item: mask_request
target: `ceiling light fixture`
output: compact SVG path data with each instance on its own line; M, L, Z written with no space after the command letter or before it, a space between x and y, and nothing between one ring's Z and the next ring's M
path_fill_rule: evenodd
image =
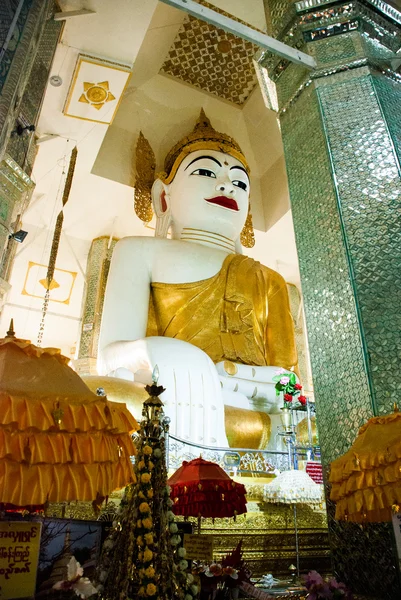
M23 230L18 230L18 231L13 233L9 235L9 239L13 239L15 241L19 243L22 243L25 239L28 234L28 232Z

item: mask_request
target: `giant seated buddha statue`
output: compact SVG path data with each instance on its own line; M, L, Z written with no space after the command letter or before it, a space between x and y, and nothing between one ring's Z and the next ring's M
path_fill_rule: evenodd
M258 418L268 431L270 419L280 412L272 378L278 369L297 370L297 361L292 318L290 311L286 283L276 272L241 253L240 235L249 219L250 180L248 164L238 144L228 135L215 131L202 111L194 130L171 149L165 160L165 170L153 183L151 194L157 221L155 237L128 237L120 240L114 250L105 295L98 355L98 369L101 374L148 383L155 364L159 367L160 381L166 389L162 396L166 413L171 419L170 431L180 438L201 444L227 446L227 438L237 431L236 444L247 445L240 432L252 429L252 418ZM268 444L266 439L258 445Z

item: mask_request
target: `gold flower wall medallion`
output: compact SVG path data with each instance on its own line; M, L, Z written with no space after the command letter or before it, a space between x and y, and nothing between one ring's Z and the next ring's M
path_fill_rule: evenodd
M79 98L79 102L89 104L95 108L95 109L100 110L104 105L106 103L116 99L114 95L110 92L109 88L109 84L108 80L103 82L97 83L84 82L83 85L84 91Z

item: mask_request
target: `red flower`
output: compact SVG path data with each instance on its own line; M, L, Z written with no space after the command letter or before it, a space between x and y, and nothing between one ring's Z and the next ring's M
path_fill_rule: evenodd
M207 572L206 570L206 575L210 577L211 576L215 576L217 577L221 575L223 571L222 567L220 564L214 563L209 566L209 567L208 571ZM212 575L208 575L208 572L209 570L209 573Z
M302 389L302 385L298 383L297 382L294 386L295 391L296 390L300 390Z
M298 400L302 405L306 405L307 401L307 397L302 395L301 394L298 398Z
M284 394L284 401L288 402L292 402L293 398L294 397L290 394Z

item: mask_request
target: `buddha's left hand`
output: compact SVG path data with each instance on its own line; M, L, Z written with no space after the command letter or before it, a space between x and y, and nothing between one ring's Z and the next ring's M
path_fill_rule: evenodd
M277 366L255 366L245 365L228 361L222 361L216 364L216 368L219 375L225 399L225 403L246 408L252 408L256 405L258 409L270 413L277 413L282 403L282 398L276 395L275 384L273 378L281 368ZM244 405L244 396L248 401L248 406Z

